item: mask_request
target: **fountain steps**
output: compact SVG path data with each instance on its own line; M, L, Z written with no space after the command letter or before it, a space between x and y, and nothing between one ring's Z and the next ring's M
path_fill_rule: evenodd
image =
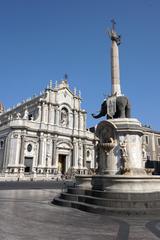
M71 187L67 189L67 193L72 194L79 195L94 196L100 198L118 199L125 200L144 200L144 199L149 200L160 200L160 192L140 192L142 193L136 192L130 192L126 193L122 192L114 192L95 190L88 189L76 188L71 188Z
M60 196L55 198L52 203L62 206L71 207L90 212L102 214L131 214L135 215L144 214L160 214L160 194L156 193L151 194L147 193L141 194L137 192L135 197L133 193L114 193L88 190L75 188L69 188L67 192L60 193ZM143 194L143 199L141 198Z

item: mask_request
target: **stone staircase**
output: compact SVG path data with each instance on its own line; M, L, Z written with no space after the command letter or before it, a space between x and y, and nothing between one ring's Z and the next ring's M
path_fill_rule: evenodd
M57 205L76 208L81 210L90 212L95 213L112 215L117 214L137 215L146 214L152 214L150 215L160 214L160 192L153 192L149 193L145 192L141 193L124 193L99 191L99 190L84 189L75 187L76 188L69 187L66 191L61 193L60 195L53 199L52 203Z

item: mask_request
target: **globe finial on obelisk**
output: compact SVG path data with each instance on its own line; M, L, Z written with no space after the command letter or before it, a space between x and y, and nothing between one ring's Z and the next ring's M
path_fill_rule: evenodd
M112 26L111 30L108 31L109 36L112 42L111 53L111 70L112 88L112 95L121 95L120 77L119 57L119 55L118 45L120 45L121 41L121 37L119 36L115 30L115 25L116 23L114 19L112 19L111 22L112 22Z

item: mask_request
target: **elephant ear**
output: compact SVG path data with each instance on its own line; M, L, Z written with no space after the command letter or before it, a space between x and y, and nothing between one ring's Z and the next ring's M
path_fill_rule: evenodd
M92 117L96 119L104 116L107 114L107 104L105 99L101 105L101 109L97 115L96 114L92 114Z

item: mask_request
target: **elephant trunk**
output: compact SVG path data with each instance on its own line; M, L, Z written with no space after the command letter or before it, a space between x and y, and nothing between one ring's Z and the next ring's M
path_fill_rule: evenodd
M100 114L95 115L97 114L92 114L93 118L97 118L95 119L105 116L107 113L107 104L105 99L101 105L101 109L99 113Z

